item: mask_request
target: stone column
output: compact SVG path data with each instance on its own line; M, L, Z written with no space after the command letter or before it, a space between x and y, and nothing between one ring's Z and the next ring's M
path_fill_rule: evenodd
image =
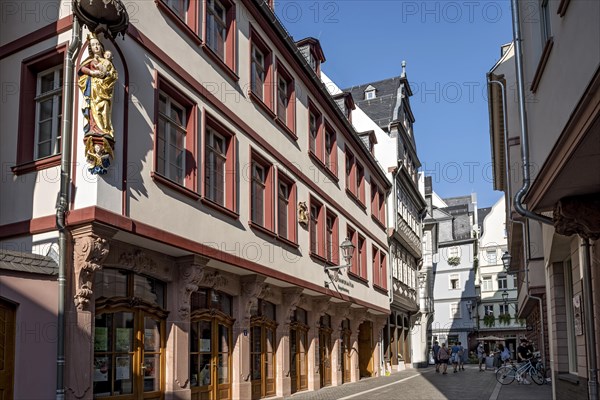
M382 340L383 338L382 331L386 323L386 316L378 316L373 319L374 357L374 376L380 376L384 375L385 369L384 361L381 357L382 349Z
M310 342L308 362L308 390L317 390L321 387L319 371L320 360L319 347L320 346L319 339L320 318L328 312L330 304L329 297L323 296L313 298L312 308L313 312L309 314L309 324L310 328L308 334L308 338Z
M358 309L354 308L351 312L351 320L350 324L352 332L350 338L352 348L351 355L351 382L356 382L360 380L359 345L359 330L360 326L367 318L367 313L366 309Z
M289 333L290 325L293 314L297 307L305 302L305 298L302 293L303 289L298 287L291 287L282 289L282 296L283 300L281 306L277 308L277 320L279 323L277 331L277 336L278 344L276 358L276 372L277 370L276 379L277 396L286 397L291 395L290 360L290 350Z
M102 265L109 253L110 241L116 231L105 226L97 224L91 224L71 230L73 258L72 263L68 263L66 272L67 282L66 290L65 315L66 328L65 333L65 377L66 399L93 399L92 383L93 369L93 352L94 322L95 314L93 285L95 272L102 269Z
M340 303L333 307L333 313L331 320L333 330L332 337L332 386L337 386L341 385L343 381L342 376L343 375L341 353L342 345L341 341L342 327L342 321L350 317L350 303Z
M190 305L191 294L196 291L208 272L206 268L209 259L195 255L178 258L176 265L178 271L169 291L169 304L174 304L167 319L167 330L168 335L165 349L166 359L166 392L173 392L173 398L189 398L190 394L189 375L189 336L190 322L189 318L191 310Z

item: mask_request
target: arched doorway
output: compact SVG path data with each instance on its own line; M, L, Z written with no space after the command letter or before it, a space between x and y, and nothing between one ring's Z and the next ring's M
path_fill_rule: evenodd
M159 400L164 398L164 377L165 319L167 314L164 309L165 297L165 284L153 278L122 270L105 268L95 273L95 293L96 291L94 338L93 391L94 397L135 400L148 399Z
M307 314L305 310L298 308L294 311L290 325L290 367L291 389L291 394L308 388L308 367L307 348L308 340L307 333L309 328L307 322Z
M250 339L251 347L251 375L252 399L256 399L275 395L275 351L276 329L277 325L276 320L276 309L275 305L259 298L256 312L251 319L251 335Z
M349 319L347 319L342 321L341 326L341 357L342 379L342 383L346 383L351 381L351 352L352 348L351 341L351 336L350 323Z
M330 386L332 381L331 354L331 336L332 332L330 316L326 314L320 318L319 333L319 370L321 387Z
M359 362L359 369L360 377L369 377L373 376L374 369L373 368L373 358L372 323L371 321L365 321L360 325L358 338Z
M231 360L232 338L232 327L234 320L232 316L232 297L216 290L202 288L191 294L190 303L191 307L190 326L190 384L193 400L210 399L231 399Z

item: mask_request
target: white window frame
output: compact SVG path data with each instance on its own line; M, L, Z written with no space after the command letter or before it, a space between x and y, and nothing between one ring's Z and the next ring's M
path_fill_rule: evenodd
M365 100L375 99L376 97L376 90L374 89L370 89L372 90L365 91Z
M492 277L490 276L482 276L481 281L481 291L483 292L492 291L493 289L493 284ZM489 286L488 284L489 282Z
M165 177L184 186L186 167L185 163L186 155L186 143L187 127L179 124L176 120L172 119L170 115L167 115L161 112L159 106L159 120L163 120L165 124L165 132L160 133L160 122L157 128L157 141L161 136L164 142L165 150L163 170L161 174ZM178 160L171 160L169 149L172 146L178 149L176 144L171 144L171 129L175 129L179 133L183 135L182 142L183 146L180 150L181 157L180 164ZM159 91L159 104L161 96L166 99L165 106L166 110L170 113L172 107L174 106L182 110L182 122L187 121L187 111L185 107L176 101L164 91ZM181 177L176 177L170 176L171 164L177 169L181 169ZM157 163L160 163L160 153L157 156ZM157 165L155 170L159 171L159 165Z
M453 257L460 257L460 251L458 246L453 246L448 248L448 258Z
M450 315L451 319L460 318L462 318L461 309L459 303L450 303Z
M189 6L189 0L164 0L165 3L173 12L176 15L184 21L187 22L187 17ZM183 11L182 9L180 14L178 11L178 5L184 6L183 7Z
M449 277L449 289L452 290L457 290L461 289L460 274L450 274ZM454 288L453 285L453 281L456 281L456 285Z
M508 289L508 279L506 275L498 275L497 278L498 290L504 290Z
M37 74L36 85L36 95L35 100L36 104L35 125L34 159L49 157L61 153L58 145L61 137L61 131L60 122L62 119L62 87L61 82L63 71L63 65L60 64ZM50 138L44 141L44 143L49 141L51 148L49 154L41 155L39 151L40 143L40 133L39 124L40 126L41 103L48 100L52 100L51 128ZM46 92L42 93L41 83L42 77L50 74L53 73L53 88Z
M510 308L510 304L508 303L506 304L499 304L499 313L500 315L505 314L510 314L509 312Z
M266 76L266 60L265 55L261 49L255 44L252 44L251 55L251 88L252 92L256 94L260 99L264 101L264 88ZM260 83L256 81L259 79Z
M264 226L266 215L266 190L267 168L262 164L255 160L252 160L252 171L251 206L251 221L261 226ZM261 198L262 206L259 211L255 200L259 194ZM260 216L260 222L256 219Z
M494 305L484 305L484 316L489 315L495 316L494 315ZM491 313L488 312L491 311Z
M486 261L489 263L487 264L493 265L497 264L497 250L493 249L495 250L487 250L486 253Z
M551 38L551 26L550 22L551 14L549 7L550 7L550 0L540 0L539 6L540 20L541 37L542 41L542 45L545 45L547 41Z

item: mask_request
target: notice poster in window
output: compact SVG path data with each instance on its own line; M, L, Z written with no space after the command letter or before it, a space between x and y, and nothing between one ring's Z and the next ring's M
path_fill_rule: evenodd
M95 327L94 334L94 351L101 352L108 351L108 327Z
M116 374L115 379L118 380L129 380L130 378L130 358L131 357L128 356L124 357L116 357Z
M144 350L149 351L154 351L158 350L156 344L156 336L155 334L156 330L152 328L150 329L145 329L144 334Z
M108 372L109 366L108 361L108 357L95 357L94 366L94 371L93 378L94 382L103 382L108 381Z
M200 352L210 352L210 347L211 342L210 338L208 339L200 339Z
M132 330L129 328L116 328L115 337L115 351L122 352L128 352L132 350L131 342L131 338Z
M144 363L144 379L151 379L155 377L155 359L153 358L145 358Z

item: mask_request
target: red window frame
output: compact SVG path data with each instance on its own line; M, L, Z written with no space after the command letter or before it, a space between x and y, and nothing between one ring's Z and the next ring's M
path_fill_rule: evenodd
M22 61L21 68L21 76L19 96L18 134L16 161L16 165L12 167L12 171L17 175L34 171L38 171L59 165L61 161L61 153L56 154L40 159L35 159L35 145L36 101L37 77L39 73L54 67L64 64L66 49L66 43L59 46L46 50ZM64 114L64 100L61 106ZM63 87L63 100L64 98L64 85Z
M355 159L354 155L346 144L345 151L345 164L346 186L346 190L353 195L356 196L356 176Z
M274 212L274 192L273 165L255 151L251 151L250 176L249 175L250 191L250 219L249 224L252 226L265 229L270 232L274 232L275 217ZM254 214L255 200L256 196L253 190L254 185L258 183L255 179L255 166L260 166L264 172L263 183L264 186L262 200L262 221L255 220Z
M160 10L171 20L189 37L197 44L201 44L203 42L200 38L200 0L182 0L182 3L187 3L187 5L183 4L186 9L183 16L179 14L168 4L166 0L154 0Z
M208 41L209 33L209 9L208 0L204 0L204 15L203 19L204 23L204 36L205 40L202 47L209 56L231 77L236 81L239 79L237 75L237 63L236 40L237 27L236 16L236 6L234 2L230 0L218 0L225 10L225 24L226 36L224 42L223 55L221 55L214 49Z
M154 123L154 128L153 169L151 174L152 178L186 194L199 198L197 187L197 113L197 105L189 98L181 93L181 91L161 76L157 74L156 81ZM184 108L186 112L185 163L184 178L182 185L157 172L158 158L158 146L159 106L159 95L160 91L164 93Z
M292 243L297 244L297 197L297 190L296 185L293 180L278 170L277 179L277 233L279 238ZM280 184L284 184L288 187L286 213L286 227L285 232L281 232L283 227L280 222L280 219L282 215L281 208L283 204L282 194Z
M372 246L372 261L373 285L381 287L380 280L380 259L379 250L376 246Z
M387 290L387 254L385 254L381 249L380 254L379 272L380 276L380 287Z
M352 243L354 247L353 249L351 265L349 273L359 276L359 268L360 262L357 257L358 251L358 247L357 243L358 239L358 234L355 229L354 229L349 225L347 225L347 237Z
M366 244L366 240L364 236L357 234L357 243L356 245L358 250L357 253L357 261L361 262L358 266L358 275L365 280L367 280L367 259Z
M338 219L337 215L329 210L326 210L325 229L325 256L326 260L335 265L339 265L339 238Z
M310 254L326 261L325 254L325 231L324 227L325 221L325 208L322 203L311 197L309 203L309 225L310 247Z
M364 168L361 163L356 162L355 168L356 186L356 192L355 194L357 198L362 205L365 205L365 196L366 198L365 191L365 172Z
M279 59L280 58L276 58L275 84L276 98L276 121L286 129L290 135L296 138L296 110L295 81L290 73L286 69ZM286 87L285 93L283 94L287 102L287 106L284 106L281 100L282 95L280 85L280 80L285 81Z
M379 213L379 221L382 225L386 226L386 211L385 213L386 198L385 194L382 190L378 188L378 197L379 205L378 203Z
M205 112L204 111L203 142L203 157L204 165L202 169L202 191L203 201L205 201L210 205L219 208L224 208L229 211L237 213L237 189L236 152L237 144L235 134L219 122L216 118ZM223 205L211 198L207 192L207 185L210 181L207 177L207 169L209 165L209 151L208 147L210 144L209 136L211 132L220 136L225 140L224 187L224 200Z
M375 183L371 183L371 216L377 220L379 220L379 191L377 186Z
M324 146L324 155L323 162L326 168L335 175L337 176L338 165L337 154L337 136L336 132L326 120L324 127L324 140L323 138ZM332 136L331 145L328 150L327 143L327 138L328 134Z
M249 95L251 99L260 103L270 114L274 113L273 89L272 52L270 48L251 25L250 27L249 66L250 75L249 78ZM262 86L262 95L254 90L253 86L253 65L254 61L253 51L255 47L261 51L263 56L264 80Z
M309 146L308 144L309 154L319 160L323 158L323 143L322 132L323 126L322 115L313 103L309 101L308 126L309 126L308 137ZM311 114L315 117L316 123L316 137L313 138L312 133L311 118Z

